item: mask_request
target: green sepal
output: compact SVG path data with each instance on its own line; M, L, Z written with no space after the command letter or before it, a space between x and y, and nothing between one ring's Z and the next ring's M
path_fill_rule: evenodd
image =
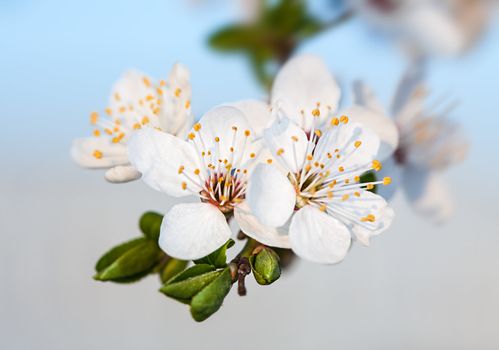
M162 268L160 274L160 278L163 283L165 283L173 277L177 275L181 272L187 267L188 263L188 261L176 259L174 258L170 258L165 264Z
M144 234L146 236L150 238L155 241L157 241L160 234L160 230L163 218L163 215L155 212L145 212L141 217L139 221L139 225L140 229Z
M163 255L155 242L145 238L136 244L131 244L125 249L126 243L111 250L107 255L112 256L119 251L121 254L109 265L99 271L93 278L101 281L111 281L121 283L128 283L136 281L145 276L152 271L159 262ZM104 264L100 259L98 264L101 268Z
M254 277L257 282L261 285L268 285L276 281L280 277L281 273L280 263L278 254L271 249L267 247L263 247L257 252L249 257L249 260Z
M145 237L141 237L126 242L114 247L107 252L100 258L96 264L95 269L98 274L108 267L125 253L129 250L139 245L147 240Z
M160 290L163 294L182 302L189 302L193 296L199 292L217 277L222 272L216 271L214 267L210 265L196 265L175 276L163 285Z
M232 280L230 268L226 267L212 282L193 297L190 303L191 307L190 311L193 318L198 322L204 321L219 309L230 290L232 285Z
M222 268L226 266L226 262L227 258L226 253L227 249L231 248L235 243L231 238L227 242L215 251L205 257L194 261L195 264L206 264L214 266L217 268Z
M360 176L360 183L368 183L377 181L377 177L374 171L368 171ZM377 193L377 185L374 185L374 188L370 190L367 190L373 193Z

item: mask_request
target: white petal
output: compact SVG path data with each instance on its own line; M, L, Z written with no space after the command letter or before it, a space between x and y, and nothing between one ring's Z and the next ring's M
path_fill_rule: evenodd
M287 117L291 119L306 131L310 131L314 122L320 125L327 117L329 112L337 110L340 97L340 90L337 83L324 62L318 57L310 55L302 55L293 58L286 63L276 76L271 93L271 104L274 106L279 105ZM312 111L317 108L321 111L318 119L312 115ZM320 103L319 108L316 103Z
M135 167L128 165L126 166L116 166L106 171L105 176L106 180L112 183L123 183L133 181L138 179L141 177L141 173L137 171Z
M405 192L407 197L415 211L421 215L428 217L428 219L437 224L443 223L452 215L454 207L450 193L445 182L437 174L424 169L412 168L406 168L403 174L403 183Z
M201 128L199 132L203 141L203 145L214 155L215 162L219 159L225 160L229 160L233 159L232 164L241 161L243 164L249 158L250 152L245 147L254 140L254 132L244 114L237 108L230 106L218 106L207 112L199 121ZM194 142L200 142L200 138L196 137ZM250 136L245 135L245 131L249 131ZM232 147L234 151L230 151Z
M405 112L402 112L407 109L409 104L413 104L413 106L408 108L413 111L413 114L417 114L422 110L424 94L417 94L417 91L422 89L425 75L426 73L426 59L420 58L410 65L402 77L397 87L395 95L394 95L390 110L393 117L396 117ZM417 103L412 102L417 98Z
M263 133L263 130L270 126L272 117L270 110L270 106L266 103L262 101L256 100L243 100L228 104L229 105L237 108L243 112L247 119L255 134L257 138L261 137Z
M200 188L187 179L185 175L178 172L182 165L186 174L193 174L195 168L200 168L199 159L193 145L172 135L149 128L145 128L133 134L129 144L129 157L132 164L142 175L143 181L153 188L173 196L180 197L199 192ZM183 182L187 185L187 189L183 189Z
M378 153L380 142L378 136L361 124L350 122L346 124L341 123L337 126L329 128L321 137L314 152L317 160L317 155L320 155L319 162L328 163L328 153L334 153L337 148L341 158L333 163L335 168L342 166L348 171L369 165ZM355 144L359 140L361 143L360 147L356 147Z
M71 149L71 156L76 163L83 167L90 168L107 168L119 165L125 165L129 163L127 155L127 147L120 143L113 143L108 138L102 137L90 137L86 138L79 138L74 140ZM96 158L93 153L96 151L103 153L101 158Z
M385 109L382 104L378 99L376 95L368 85L361 81L355 81L353 84L353 103L356 105L368 108L379 113L386 114Z
M234 216L241 230L248 236L268 246L283 248L290 248L289 238L287 234L288 230L286 226L277 228L264 225L252 214L246 201L244 201L237 206L234 211Z
M344 210L349 212L351 216L356 217L356 221L351 226L356 238L363 244L367 246L369 243L370 237L378 235L385 231L390 227L394 217L394 212L387 204L384 198L379 195L363 190L360 197L352 197L342 205ZM375 216L375 222L361 222L361 218L365 217L370 214Z
M309 205L299 210L293 217L291 222L289 234L292 250L299 256L303 258L317 263L332 264L340 262L346 255L349 249L351 242L351 236L346 226L338 220L314 207Z
M288 170L295 173L301 170L305 160L307 149L308 139L304 131L288 118L281 118L275 120L270 128L266 129L264 132L264 139L267 146L273 156Z
M201 258L209 254L217 249L225 243L231 236L231 231L222 212L213 205L206 203L182 203L174 206L165 216L162 223L159 244L162 249L169 255L176 258L186 260L192 260Z
M296 193L294 188L286 176L279 171L275 166L267 164L259 164L254 170L250 178L246 195L250 209L262 224L269 226L276 227L283 226L292 214L295 206L296 198Z
M346 115L354 122L360 123L373 132L378 136L381 142L377 157L381 160L388 158L397 148L399 140L399 135L397 127L393 120L382 113L363 107L354 105L341 113L342 115Z

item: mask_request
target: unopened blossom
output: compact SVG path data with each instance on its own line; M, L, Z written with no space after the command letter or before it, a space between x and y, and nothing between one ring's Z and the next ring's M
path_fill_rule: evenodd
M291 249L300 256L309 260L324 263L337 263L344 258L351 244L352 237L367 245L371 237L388 229L394 214L383 198L368 191L378 185L389 185L392 179L387 176L375 182L361 183L361 176L370 171L379 171L383 168L379 156L386 157L397 147L398 135L393 122L379 112L356 105L338 114L340 91L334 79L321 60L313 56L298 56L286 64L276 77L271 96L274 117L272 125L264 131L264 141L271 155L266 162L257 166L249 182L247 200L235 214L242 229L246 234L267 245Z
M393 178L394 186L380 189L380 193L390 199L398 187L402 187L407 198L416 212L425 216L435 223L441 223L450 217L453 211L453 202L446 183L441 177L441 173L451 166L462 161L466 156L468 144L459 125L448 118L448 114L453 108L455 104L443 105L441 100L439 105L427 106L426 101L428 93L422 80L424 76L422 64L416 64L410 68L399 84L390 112L399 129L400 140L399 145L393 156L385 162L385 166L379 175L388 174ZM358 103L363 104L368 108L380 110L381 104L367 86L359 84L355 90Z
M111 182L125 182L137 179L141 176L138 170L131 165L128 156L128 142L135 131L145 128L151 128L175 135L184 136L192 124L193 118L191 110L191 89L189 79L189 71L182 64L175 64L167 80L155 81L148 76L138 71L132 70L126 72L120 80L113 87L108 106L103 113L93 112L90 116L90 122L94 128L92 137L75 139L71 151L72 157L82 167L108 169L105 174L105 178Z
M152 188L174 197L184 197L193 196L199 198L199 202L177 204L166 214L162 224L159 245L170 256L187 260L198 259L214 251L230 238L231 232L227 220L244 205L248 178L259 157L261 142L255 132L250 123L251 115L246 115L242 110L251 111L253 108L251 100L233 105L217 107L205 114L193 127L187 135L187 140L151 128L142 130L134 135L129 146L130 161L142 174L142 180Z
M348 0L353 9L372 24L376 28L389 34L412 51L416 51L425 54L455 54L460 53L473 44L487 22L492 1L488 0Z

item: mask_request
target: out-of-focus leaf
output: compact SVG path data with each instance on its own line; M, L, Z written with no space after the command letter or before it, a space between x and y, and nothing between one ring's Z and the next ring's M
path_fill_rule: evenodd
M221 306L225 297L226 297L231 288L232 284L230 269L231 268L227 267L207 286L192 298L191 303L191 315L196 321L200 322L205 320L217 311Z
M231 248L235 243L231 238L225 244L207 256L200 259L194 261L195 264L207 264L212 265L218 268L222 268L226 266L226 262L227 258L226 253L227 249Z

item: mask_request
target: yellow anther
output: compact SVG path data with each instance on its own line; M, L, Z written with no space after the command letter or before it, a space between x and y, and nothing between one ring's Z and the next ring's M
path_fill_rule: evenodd
M201 130L201 124L199 123L195 123L193 127L194 131L199 132L197 131Z
M333 198L334 195L332 191L328 191L327 194L327 196L329 199Z
M270 164L272 163L272 159L267 159L267 163Z
M373 190L375 186L372 184L367 184L366 187L367 190Z
M234 152L234 147L230 147L230 152Z
M316 129L314 132L316 136L321 137L322 133L320 130Z
M185 102L185 108L188 109L191 107L191 102L192 101L188 100Z
M195 169L194 172L195 175L199 175L200 173L200 169Z
M96 137L99 137L101 134L100 130L96 129L93 131L93 135Z
M188 134L188 138L189 140L193 140L195 138L195 134L191 132L191 133Z
M143 125L145 125L149 123L150 121L148 117L146 116L145 115L142 119L142 121L141 121Z
M345 184L349 184L350 182L350 180L349 179L345 179L344 183L345 181Z
M320 163L317 161L315 161L314 164L315 167L319 167Z
M175 89L174 93L177 98L181 96L180 95L182 91L180 88L176 88L178 89Z
M354 145L356 147L354 148L359 148L362 144L362 142L360 141L356 141Z
M178 170L178 174L182 174L185 169L186 168L182 165L181 165Z
M372 165L372 166L375 171L380 171L382 169L382 165L380 161L378 160L373 160Z
M346 194L342 196L342 201L347 201L349 199L349 195L347 194Z
M103 157L103 153L99 150L94 150L93 155L96 159L101 159Z
M234 131L237 131L238 130L237 126L232 126L232 128L230 128Z
M245 168L243 171L243 174L247 174L248 172L247 168L246 170Z
M109 135L112 135L113 133L113 131L111 129L107 128L103 130L105 131L105 133Z
M297 136L292 136L291 138L294 142L298 142L299 140Z
M306 159L309 161L313 160L313 156L310 154L308 155L307 155Z
M356 182L360 182L360 175L359 177L358 175L354 177L354 181Z
M349 122L349 118L346 116L341 116L340 121L341 122L344 124L347 124Z
M126 107L125 106L121 106L119 109L119 113L125 113L126 111Z
M319 117L320 115L320 110L316 108L317 109L312 110L312 115L315 117Z
M251 153L250 156L250 158L255 158L256 156L256 154L255 153Z
M383 185L386 185L384 186L391 184L392 182L392 181L391 177L385 177L383 180Z
M370 214L365 217L363 217L361 218L361 222L375 222L376 219L374 215Z
M153 95L149 94L145 97L145 100L149 102L155 99Z
M187 183L186 182L182 182L181 186L183 190L186 190L187 188Z
M334 126L338 126L340 121L339 120L338 118L333 118L331 121L331 125Z
M251 133L250 130L245 130L245 136L248 137L252 134Z
M332 154L328 152L327 155L327 156L330 160L332 158Z
M160 80L159 84L161 84L159 85L163 87L166 86L166 81L164 80Z
M305 171L308 172L310 171L312 167L310 166L312 165L308 164L305 166Z
M338 169L339 172L344 172L344 170L345 170L343 166L340 166Z
M117 101L121 101L121 97L119 93L115 93L114 95L114 99Z
M277 150L276 154L279 156L280 156L284 153L284 149L282 148L281 148Z
M327 210L327 206L324 204L322 204L319 209L321 210L319 211L326 212Z
M151 82L150 81L147 77L143 77L142 81L143 81L144 84L148 87L152 86L151 85Z
M218 180L219 183L222 183L224 180L223 176L222 178L221 176Z
M356 191L358 192L356 192L353 194L357 197L360 197L361 196L360 192Z
M141 124L140 123L136 123L133 125L133 129L137 130L141 128Z
M97 112L92 112L90 115L90 123L94 125L97 123L99 116Z
M108 107L108 108L105 109L105 113L110 116L112 115L112 109Z
M214 138L214 141L218 143L220 140L220 139L218 136Z

